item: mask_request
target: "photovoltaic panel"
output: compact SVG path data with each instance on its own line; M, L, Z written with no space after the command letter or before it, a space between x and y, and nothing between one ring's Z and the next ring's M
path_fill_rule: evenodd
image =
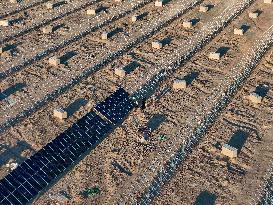
M134 104L132 100L130 100L129 95L123 88L120 88L114 93L110 96L104 101L100 103L99 103L95 106L95 110L99 112L114 124L118 124L130 111L134 106Z
M4 178L0 182L0 205L9 204L16 205L25 204L30 201L40 192L61 174L82 155L88 150L99 142L108 133L112 130L112 124L103 119L93 111L91 111L79 120L36 153L26 160ZM133 103L130 101L128 93L123 88L119 89L107 98L96 106L96 110L102 113L114 123L117 123L126 116L133 107Z

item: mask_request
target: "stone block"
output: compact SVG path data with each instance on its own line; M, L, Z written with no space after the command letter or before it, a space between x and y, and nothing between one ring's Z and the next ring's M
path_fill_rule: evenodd
M60 59L54 56L50 58L49 59L49 64L55 66L59 66L61 64Z
M248 100L255 104L260 104L262 101L262 97L257 94L257 93L254 92L252 93L248 96Z
M55 109L54 112L54 117L55 117L61 120L64 119L66 119L68 116L67 112L61 108L57 108L59 109Z
M126 73L124 69L120 68L116 68L115 71L115 75L116 75L122 78L125 77Z
M249 14L249 18L255 19L258 18L259 14L258 12L250 12Z
M102 40L107 40L109 36L110 35L106 32L103 32L101 36Z
M187 84L185 80L175 80L173 83L173 89L177 90L181 90L186 88L187 86Z
M218 52L210 52L209 55L209 59L214 60L220 60L221 56L222 55Z
M221 154L222 154L230 158L236 158L238 154L238 150L235 148L227 144L224 144L222 148Z
M155 2L155 6L158 7L163 7L164 3L163 0L156 0Z
M152 41L152 48L159 49L160 49L164 46L163 45L162 43L158 41L154 41L153 43Z
M46 8L49 9L54 9L54 4L50 2L47 2L46 4Z
M208 11L209 10L209 6L205 5L201 5L199 8L199 12L204 12L204 13Z
M244 35L244 29L240 28L234 28L234 34L237 35Z
M96 15L98 12L98 10L96 9L88 9L87 11L87 15Z
M192 28L193 26L193 25L192 21L184 21L183 23L183 27L186 28Z
M131 22L136 22L139 18L139 16L137 15L133 15L131 19L133 21Z
M47 27L43 27L42 30L43 33L48 34L53 32L53 26L45 26Z
M273 2L272 0L264 0L264 3L268 4L272 4Z
M0 26L4 26L5 27L10 26L10 21L8 20L0 20Z

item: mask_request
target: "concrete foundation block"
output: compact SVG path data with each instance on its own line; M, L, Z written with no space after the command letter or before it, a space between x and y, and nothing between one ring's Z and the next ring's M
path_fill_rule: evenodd
M131 18L132 22L137 22L135 21L139 20L139 16L137 15L133 15Z
M87 11L87 15L96 15L98 12L98 10L96 9L88 9Z
M55 115L53 116L61 120L66 119L68 116L67 112L61 108L57 108L58 109L55 109L53 114Z
M222 154L230 158L236 158L238 154L238 150L235 148L227 144L224 144L222 148L221 154Z
M164 3L163 0L158 0L156 1L155 2L155 6L158 7L163 7Z
M199 8L199 12L204 12L204 13L208 11L209 10L209 6L205 5L201 5Z
M45 6L46 6L47 9L54 9L54 4L50 2L47 2Z
M60 59L55 56L52 57L48 59L50 60L48 61L50 65L55 66L59 66L61 64Z
M0 20L0 26L1 26L5 27L10 26L10 21L8 20Z
M244 35L244 30L241 28L234 28L234 34L237 35Z
M192 28L193 26L193 25L192 21L184 21L183 23L183 27L186 28Z
M257 93L254 92L252 93L247 97L249 101L250 101L255 104L259 104L262 103L262 97L257 94Z
M173 83L173 89L177 90L181 90L186 88L187 86L187 84L185 80L175 80Z
M273 2L272 0L264 0L264 3L268 4L272 4Z
M103 32L101 35L101 39L103 40L107 40L109 36L110 35L106 32Z
M126 74L125 70L121 68L116 68L115 71L115 75L120 76L118 77L124 78Z
M209 59L214 60L220 60L221 56L222 55L218 52L210 52L209 55Z
M249 14L249 18L255 19L258 18L259 14L258 12L250 12Z
M42 31L44 34L48 34L53 32L53 26L47 26L43 28L42 27Z
M163 45L162 43L158 41L154 41L153 43L152 41L152 48L159 49L160 49L164 46Z

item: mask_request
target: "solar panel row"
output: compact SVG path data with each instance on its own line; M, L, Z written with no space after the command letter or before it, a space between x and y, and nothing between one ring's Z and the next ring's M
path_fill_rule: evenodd
M0 181L0 205L17 205L26 204L29 202L40 192L54 180L58 178L62 173L84 153L99 142L112 128L111 124L104 120L93 111L92 111L79 120L63 133L61 134L24 162ZM105 100L105 101L96 106L101 113L106 116L115 123L117 123L126 116L133 107L133 102L129 100L129 95L123 89L119 89Z
M128 94L124 89L120 88L113 96L109 96L106 100L96 105L95 109L103 115L110 121L114 124L118 124L128 113L134 106L133 102L129 99L129 95Z

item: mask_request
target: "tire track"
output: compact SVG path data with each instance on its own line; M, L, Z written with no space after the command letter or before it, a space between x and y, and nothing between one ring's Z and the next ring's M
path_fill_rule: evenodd
M81 81L84 77L88 76L116 58L131 48L140 43L145 39L148 38L162 28L166 26L171 22L186 12L195 5L201 1L198 0L190 1L182 0L172 5L172 7L163 13L161 19L156 19L152 22L149 22L143 26L143 30L138 32L137 34L124 40L118 45L116 45L117 49L107 51L102 59L100 58L94 60L92 65L88 68L83 68L82 72L74 73L72 71L68 73L64 73L56 78L47 79L46 81L40 83L41 87L34 87L31 92L27 95L23 96L21 101L21 105L17 107L20 111L20 113L11 112L9 107L1 108L1 113L3 113L4 118L9 119L5 122L3 118L0 128L0 132L1 132L8 127L19 121L18 120L30 115L46 103L47 101L52 99L69 89L76 84ZM64 82L60 82L60 79L66 80ZM52 85L49 88L48 85ZM154 26L149 26L152 24ZM37 94L42 94L42 96Z
M26 26L26 28L16 30L12 30L12 34L8 33L7 35L2 35L0 40L0 44L3 44L15 38L23 35L28 33L32 31L48 24L52 22L60 19L69 15L77 12L91 5L100 1L101 0L95 0L91 1L87 1L87 3L84 3L79 6L76 3L76 8L72 1L69 5L68 3L69 8L65 12L62 10L58 10L58 11L57 15L50 15L51 18L45 19L39 22L35 22L35 23L29 26Z

